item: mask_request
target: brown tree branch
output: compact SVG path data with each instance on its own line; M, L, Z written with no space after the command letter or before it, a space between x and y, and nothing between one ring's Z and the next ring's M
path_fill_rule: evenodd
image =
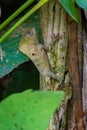
M78 130L82 130L84 129L83 120L83 115L82 100L82 88L80 78L79 68L79 64L78 49L78 42L77 27L77 23L72 19L70 19L72 18L68 16L68 25L69 41L69 45L70 57L71 73L73 88L73 93L74 103L75 111L76 125Z

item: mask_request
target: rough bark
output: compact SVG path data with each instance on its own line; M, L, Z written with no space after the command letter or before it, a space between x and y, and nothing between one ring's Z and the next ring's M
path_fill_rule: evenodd
M77 125L78 130L83 130L83 119L82 100L82 94L81 96L82 90L81 91L82 84L82 80L81 82L82 76L82 36L81 34L82 30L81 26L77 25L76 22L72 21L69 21L68 16L66 12L57 0L51 0L41 8L41 15L40 19L41 19L40 23L41 29L41 35L42 33L41 41L43 41L43 43L48 49L47 53L48 55L51 66L51 70L57 74L60 78L60 80L59 82L52 79L52 86L51 90L55 91L60 89L64 91L65 93L65 98L60 107L55 113L53 117L50 121L50 123L49 130L72 130L76 129L76 123ZM48 86L44 83L44 79L41 75L40 85L40 89L44 90L48 90ZM54 40L55 36L57 36L57 40L56 41ZM69 35L69 40L68 37L68 33ZM69 41L69 45L68 47L68 43ZM68 20L68 24L67 22ZM72 90L73 87L73 91ZM71 98L72 96L72 100Z
M82 92L83 100L83 104L84 118L84 122L85 130L87 129L87 11L85 11L85 16L83 12L82 16L83 30L83 36L82 34L83 38L83 85Z
M65 11L60 5L57 0L50 0L46 5L42 7L41 12L41 19L40 23L41 25L41 29L43 40L44 46L48 48L47 54L48 52L49 60L51 65L51 69L53 72L57 74L60 79L59 83L57 80L57 82L53 80L53 84L54 88L53 86L54 89L58 88L58 87L64 79L64 74L66 70L65 69L66 59L67 45L68 41L67 30L67 16ZM42 86L43 86L43 84L41 85ZM43 87L41 87L43 88L45 87Z
M61 130L65 129L65 128L67 124L66 118L67 112L67 104L69 99L71 98L72 94L72 89L70 84L69 83L69 76L67 64L69 62L65 59L67 59L67 53L68 41L67 18L67 14L65 11L58 2L57 0L50 0L47 4L42 7L41 12L41 20L40 22L42 35L43 43L48 49L47 54L48 52L49 59L51 66L51 70L57 74L60 78L60 82L56 81L53 78L52 81L52 86L51 90L56 90L60 89L65 91L65 99L62 103L60 107L56 112L53 117L50 121L50 123L49 130L57 130L61 129ZM47 88L49 87L44 85L47 85L44 83L44 79L41 75L40 85L40 89L45 90L49 89ZM55 42L55 38L57 35L57 39Z
M68 17L68 22L69 38L69 43L70 57L71 73L72 78L73 90L73 94L74 106L75 116L76 126L78 130L84 130L83 119L83 113L82 98L82 86L80 77L79 64L78 49L78 35L77 30L78 30L77 26L78 28L77 24L72 18Z

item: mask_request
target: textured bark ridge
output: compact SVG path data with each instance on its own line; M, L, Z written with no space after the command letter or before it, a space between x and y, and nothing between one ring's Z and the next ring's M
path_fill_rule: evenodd
M85 130L87 129L87 11L85 11L85 16L83 13L82 17L83 15L82 21L83 19L83 36L82 34L83 38L83 85L82 90L83 102L83 106L84 116L84 120Z
M77 32L78 28L77 23L69 17L68 18L68 24L69 38L69 42L70 58L71 74L72 79L73 91L74 108L75 112L75 120L77 129L79 130L81 130L79 129L84 130L83 119L83 113L82 98L82 86L80 77L79 64L78 48L78 30Z

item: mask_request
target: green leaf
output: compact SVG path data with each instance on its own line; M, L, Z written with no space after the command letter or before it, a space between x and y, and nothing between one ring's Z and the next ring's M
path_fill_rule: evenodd
M76 21L80 23L79 11L76 9L75 4L75 0L59 0L59 1L63 6L69 15Z
M31 26L35 26L37 29L38 31L39 29L38 30L39 26L39 13L38 11L36 12L28 19L22 24L11 34L10 34L8 38L4 40L0 46L1 46L3 53L3 66L0 62L0 78L9 73L15 68L19 66L18 65L22 64L24 62L30 60L26 57L28 56L26 56L20 52L18 47L19 45L20 40L23 34L26 29L27 28ZM20 18L16 19L9 25L12 26L13 26ZM4 31L3 29L3 33L6 32L7 32L8 28L7 27ZM1 58L0 60L1 62Z
M49 121L51 117L55 111L58 106L59 106L61 102L64 97L64 93L61 91L57 92L45 91L36 91L28 90L18 94L14 94L10 96L1 102L0 107L0 130L33 130L46 130L49 124Z
M86 10L87 10L87 0L76 0L76 3L82 8Z
M3 55L3 64L4 65L0 64L0 78L9 73L10 72L20 64L24 62L24 61L28 61L28 58L26 56L19 52L18 47L18 43L19 45L20 38L19 37L17 38L10 39L9 37L9 40L4 41L2 45L1 45L4 57Z

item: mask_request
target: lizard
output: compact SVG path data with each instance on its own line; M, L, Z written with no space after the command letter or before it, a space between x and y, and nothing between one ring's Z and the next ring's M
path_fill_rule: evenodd
M59 77L51 71L50 63L48 57L46 49L44 46L45 45L40 44L37 39L36 32L36 31L35 27L31 27L27 29L26 30L20 41L19 46L19 50L27 56L28 56L28 57L35 65L38 70L43 77L44 75L45 82L49 85L51 85L51 78L52 78L59 81Z

